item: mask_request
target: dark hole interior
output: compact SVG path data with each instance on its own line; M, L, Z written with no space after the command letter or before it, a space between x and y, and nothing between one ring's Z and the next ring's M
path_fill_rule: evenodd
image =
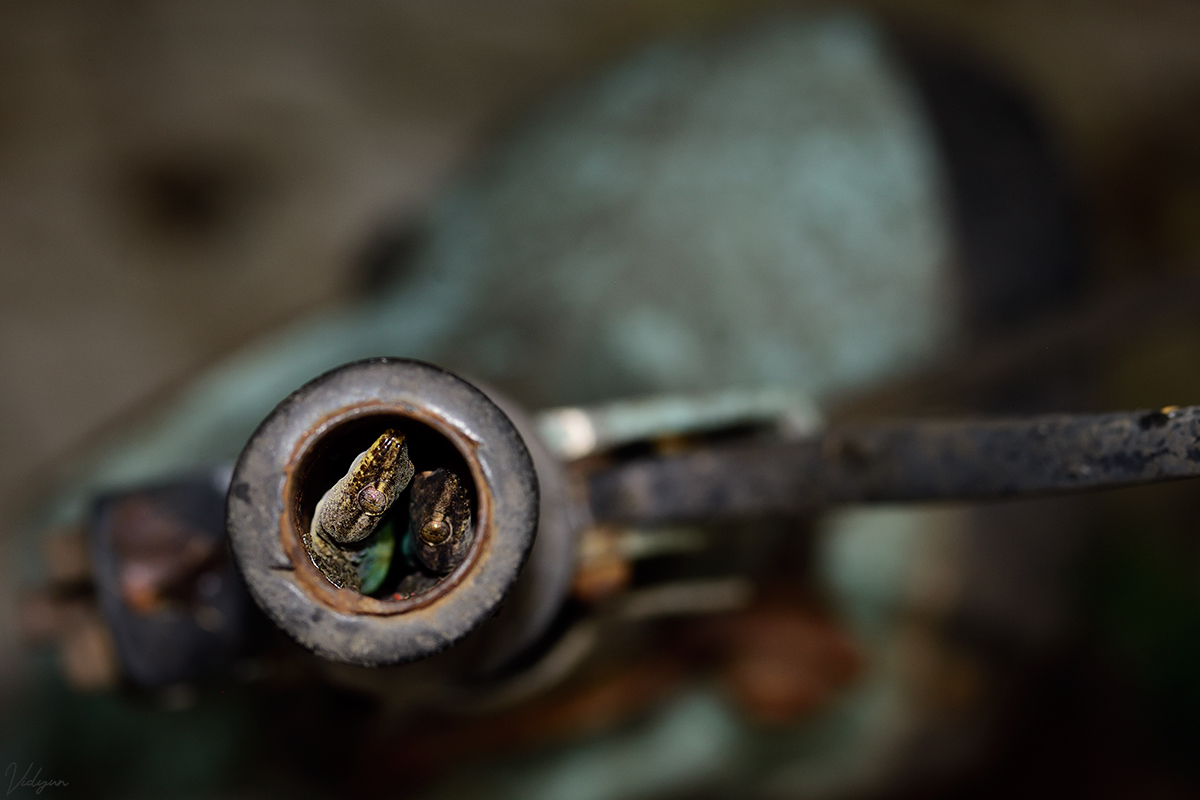
M310 527L317 502L329 488L346 474L355 458L389 428L405 435L409 456L417 473L440 468L448 469L457 475L469 494L474 525L478 518L478 505L476 488L467 462L449 439L435 429L414 419L399 414L380 414L362 417L342 423L324 435L309 451L300 467L299 493L295 500L296 518L302 530L307 531ZM377 530L382 530L390 521L395 537L395 549L385 578L378 588L365 594L381 599L400 599L429 591L445 577L428 572L405 555L403 541L408 532L411 483L382 517Z

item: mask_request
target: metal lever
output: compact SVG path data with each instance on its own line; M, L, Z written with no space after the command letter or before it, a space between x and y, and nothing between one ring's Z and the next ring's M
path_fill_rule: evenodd
M699 451L661 457L644 458L597 470L586 475L592 514L598 522L655 524L718 518L796 514L839 503L1003 498L1132 485L1200 476L1200 406L1096 415L1051 415L1028 418L951 421L912 421L839 427L797 440L711 446Z

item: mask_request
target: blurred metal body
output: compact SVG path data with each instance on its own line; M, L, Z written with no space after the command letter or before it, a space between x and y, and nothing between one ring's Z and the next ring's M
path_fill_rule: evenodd
M745 790L751 761L763 794L858 795L970 763L972 742L988 728L986 678L989 657L943 637L946 620L978 611L955 586L979 571L1044 565L1018 602L1042 606L1042 618L985 609L974 619L1009 634L1016 660L1055 635L1058 605L1045 601L1071 552L1067 538L980 558L991 539L969 514L924 509L850 511L813 520L810 511L831 501L945 497L965 484L920 487L973 462L941 463L975 424L820 433L817 409L859 389L935 364L1021 296L1064 292L1075 264L1029 257L1020 292L975 290L963 220L955 219L938 138L912 81L874 25L848 14L743 30L716 44L682 42L654 47L537 116L434 213L425 244L354 308L294 327L217 367L163 410L69 475L46 518L61 524L80 520L97 494L138 491L152 480L228 463L251 441L239 473L255 475L254 486L234 477L229 510L238 558L267 613L307 646L339 663L313 659L258 634L244 637L250 660L276 676L309 669L313 683L362 691L397 713L496 714L490 721L427 723L384 757L366 747L353 770L362 785L384 785L396 760L448 768L444 791L519 797L532 782L550 786L566 767L551 754L508 781L455 767L470 754L461 742L543 743L594 724L588 693L616 674L612 716L654 709L638 729L614 733L634 746L587 744L576 754L614 777L595 796L689 792L700 784ZM305 400L289 393L339 364L384 354L419 358L484 384L531 454L511 475L475 473L475 480L516 480L526 523L536 473L539 530L527 568L496 619L466 634L498 605L511 575L486 587L495 593L444 632L366 655L363 646L393 610L294 579L307 565L275 535L295 511L287 481L325 417L381 401L362 382L321 379L345 392L302 419L287 419ZM425 416L465 453L509 423L476 427L467 414ZM471 388L429 394L413 383L389 411L420 418ZM688 677L696 664L719 672L741 706ZM953 697L921 690L931 673L945 668L963 676ZM432 653L465 635L460 665L453 652L404 666L363 669ZM771 738L746 721L744 710L784 726ZM1038 430L1045 420L991 431L996 438ZM696 622L676 639L660 620ZM1190 410L1139 444L1191 422ZM946 743L903 759L916 740ZM734 525L714 519L731 513L754 519ZM742 758L768 739L763 760Z

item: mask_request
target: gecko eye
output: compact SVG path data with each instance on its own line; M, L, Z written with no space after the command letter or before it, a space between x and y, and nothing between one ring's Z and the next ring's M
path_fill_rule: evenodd
M438 545L448 541L453 532L450 524L446 519L441 519L436 521L432 521L423 526L419 532L419 535L422 541L430 545Z
M374 486L366 486L358 493L358 502L362 510L369 514L376 515L383 513L387 509L388 503L387 498L385 494Z

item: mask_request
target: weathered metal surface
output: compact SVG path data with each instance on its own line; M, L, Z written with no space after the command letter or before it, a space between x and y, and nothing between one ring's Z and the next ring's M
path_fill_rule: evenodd
M203 679L227 673L248 642L253 607L229 554L221 509L228 473L222 470L100 498L87 527L98 603L111 632L124 677L136 686L161 687L182 681Z
M482 392L459 378L431 365L403 359L373 359L352 363L322 375L286 398L255 432L235 467L227 503L227 525L238 563L257 602L276 623L307 648L331 660L363 666L401 663L437 653L458 641L491 617L516 580L532 545L537 521L538 485L528 451L509 419ZM320 468L321 447L348 427L405 418L444 436L466 463L476 491L476 540L464 563L429 591L407 598L379 599L332 586L313 564L302 545L302 533L312 512L304 484L310 471Z
M1200 406L1096 415L1053 415L1011 420L913 421L840 428L798 441L719 446L681 455L644 459L599 471L589 477L591 510L597 520L652 523L725 517L800 513L836 503L1000 498L1093 489L1200 476Z
M574 459L654 438L688 435L712 430L754 426L775 429L788 436L810 433L818 427L820 415L808 396L778 387L755 389L728 389L716 392L645 397L634 400L616 401L594 406L557 408L540 412L535 419L540 438L559 458Z

